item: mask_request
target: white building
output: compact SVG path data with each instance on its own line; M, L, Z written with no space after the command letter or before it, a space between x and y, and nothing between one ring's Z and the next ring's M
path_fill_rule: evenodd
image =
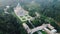
M6 6L6 8L4 8L4 12L7 14L11 14L7 11L10 7L11 6Z
M18 6L17 4L16 8L14 8L14 11L17 16L18 16L21 21L26 21L32 19L32 18L33 17L29 16L28 11L24 10L20 5L18 2Z

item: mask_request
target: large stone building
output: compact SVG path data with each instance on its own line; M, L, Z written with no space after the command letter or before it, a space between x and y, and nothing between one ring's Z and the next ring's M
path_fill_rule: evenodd
M18 2L18 6L17 4L16 8L14 8L14 11L17 16L18 16L21 21L26 21L32 19L32 18L33 17L29 16L28 11L24 10L20 5Z

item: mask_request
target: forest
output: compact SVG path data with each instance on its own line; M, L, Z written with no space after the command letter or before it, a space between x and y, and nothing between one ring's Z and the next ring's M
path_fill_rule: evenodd
M22 1L22 0L16 1L11 4L10 4L10 8L9 9L7 9L7 11L8 13L5 13L4 8L6 8L6 6L2 6L2 7L0 7L0 34L27 34L26 30L23 28L23 26L22 26L22 21L15 15L15 13L14 13L14 7L16 7L18 2L19 2L22 8L30 13L29 14L31 17L36 17L34 21L31 21L34 26L37 27L37 26L41 26L43 23L47 23L47 24L50 23L52 26L54 26L58 33L60 33L60 0L24 0ZM40 16L39 17L36 17L36 15L35 12L38 12ZM31 24L28 23L28 21L25 22L29 25L30 28L34 28L31 26ZM43 34L47 34L44 31ZM36 34L35 32L34 34ZM14 4L14 3L16 3ZM10 13L8 14L8 13Z

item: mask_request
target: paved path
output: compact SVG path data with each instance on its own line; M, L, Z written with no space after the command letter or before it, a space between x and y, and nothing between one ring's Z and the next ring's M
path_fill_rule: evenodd
M43 30L44 27L45 29L47 25L43 24L42 26L35 27L37 28L30 29L27 24L23 23L23 27L24 27L26 31L27 29L28 34L30 33L34 34L32 33L36 32L40 30ZM39 34L40 34L40 33L39 32Z

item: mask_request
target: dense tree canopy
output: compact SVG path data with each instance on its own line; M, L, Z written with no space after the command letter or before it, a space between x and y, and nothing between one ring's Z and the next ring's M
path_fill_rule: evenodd
M49 22L51 25L54 26L57 31L57 32L60 32L60 26L57 25L57 23L60 23L60 0L34 0L32 1L32 0L24 0L23 2L22 0L19 1L17 1L16 3L14 2L12 3L12 5L10 5L11 7L7 10L10 14L6 14L6 13L5 14L3 8L5 8L5 7L0 7L0 34L27 34L25 29L23 28L22 23L14 14L14 8L17 5L17 2L19 2L21 4L22 8L23 8L28 11L30 16L35 17L35 19L33 21L31 21L33 25L34 25L36 28L37 26L41 26L43 23L48 24ZM40 17L36 17L36 15L35 12L38 12L41 16ZM31 25L28 21L26 23L29 25L30 28L33 28ZM15 3L15 4L14 4ZM16 4L16 5L15 4Z
M24 30L22 26L21 21L11 14L5 14L4 12L3 14L0 14L0 34L23 34L23 32L26 33ZM22 31L23 31L23 32Z

